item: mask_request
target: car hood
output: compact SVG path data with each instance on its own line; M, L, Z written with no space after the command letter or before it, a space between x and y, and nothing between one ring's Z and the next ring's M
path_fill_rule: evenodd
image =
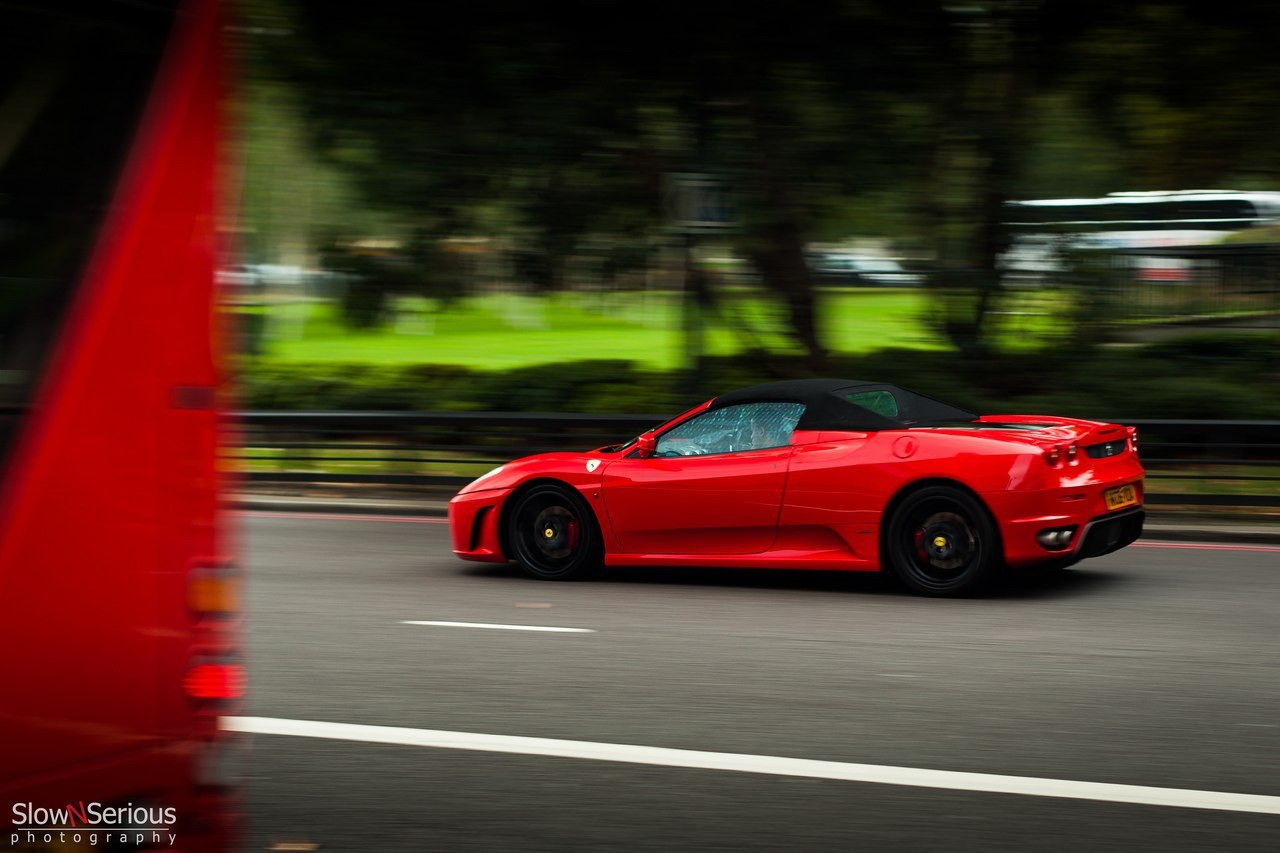
M542 476L553 477L577 484L589 484L601 480L604 462L617 456L588 452L556 452L539 454L523 457L501 465L463 487L458 494L491 489L512 488L528 480Z

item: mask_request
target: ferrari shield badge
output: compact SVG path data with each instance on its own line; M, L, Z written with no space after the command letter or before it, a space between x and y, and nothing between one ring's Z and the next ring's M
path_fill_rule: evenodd
M588 473L594 472L598 468L600 464L600 460L596 459L591 459L586 462L586 469Z

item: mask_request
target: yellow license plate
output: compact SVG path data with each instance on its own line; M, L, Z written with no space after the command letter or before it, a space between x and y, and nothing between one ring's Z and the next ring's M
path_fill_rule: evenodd
M1135 505L1139 503L1136 488L1132 485L1127 485L1110 489L1104 491L1104 498L1108 510L1115 510Z

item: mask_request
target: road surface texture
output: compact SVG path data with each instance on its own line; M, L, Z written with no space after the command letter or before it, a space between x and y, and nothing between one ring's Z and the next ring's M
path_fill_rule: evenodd
M1280 547L1143 543L1052 577L1018 580L987 598L951 601L909 597L878 577L846 574L656 569L609 570L598 580L560 585L527 580L513 567L462 563L450 555L446 527L439 520L243 514L249 571L250 696L242 716L227 723L254 732L248 761L249 848L371 851L580 850L1024 851L1029 850L1273 851L1280 835Z

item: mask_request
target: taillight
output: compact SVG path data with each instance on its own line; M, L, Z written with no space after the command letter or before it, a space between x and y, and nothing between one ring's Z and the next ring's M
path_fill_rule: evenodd
M193 618L192 653L183 682L183 690L192 701L213 706L202 710L217 712L222 704L242 698L246 691L246 670L238 650L238 622L243 602L243 574L230 559L212 556L194 559L189 567L186 582L186 599Z
M1139 430L1135 425L1134 427L1129 427L1129 433L1130 449L1136 454L1138 450L1138 436Z
M1059 462L1065 459L1068 464L1075 464L1077 459L1079 448L1077 443L1073 441L1069 443L1058 444L1046 449L1043 454L1046 461L1050 466L1057 466Z
M244 666L238 663L206 662L193 665L187 672L184 678L184 689L189 698L204 701L228 701L241 698L245 694L246 678Z

